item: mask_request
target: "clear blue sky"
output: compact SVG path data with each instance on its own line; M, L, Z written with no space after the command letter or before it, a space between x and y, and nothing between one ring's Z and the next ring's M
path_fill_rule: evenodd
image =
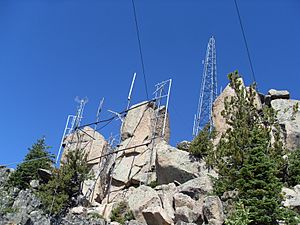
M106 97L104 110L111 109L119 112L126 107L127 95L133 72L137 72L138 76L133 96L134 103L145 99L145 95L132 8L130 0L8 0L0 0L0 94L1 98L0 135L1 154L0 164L22 160L30 146L39 138L44 135L53 152L57 151L67 115L75 112L76 108L75 96L88 97L89 101L86 107L84 122L94 121L99 98ZM171 143L175 144L182 140L191 138L193 116L196 110L202 70L201 62L204 57L208 39L212 34L216 37L218 81L219 85L224 87L227 82L226 74L237 69L243 74L247 84L252 82L250 69L235 9L233 0L151 0L136 0L136 6L139 22L149 92L153 92L154 84L165 79L172 78L174 82L170 99ZM300 99L299 87L300 83L300 0L238 0L247 38L260 91L265 93L269 88L286 89L290 91L292 98ZM104 131L105 136L109 135L110 128ZM109 116L108 112L103 114L103 118Z

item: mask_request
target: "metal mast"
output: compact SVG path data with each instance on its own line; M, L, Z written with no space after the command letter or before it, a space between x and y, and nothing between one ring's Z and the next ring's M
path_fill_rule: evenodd
M216 58L216 53L215 38L212 36L209 40L207 47L206 55L205 59L203 63L204 65L199 99L197 112L195 115L194 120L193 133L193 137L196 137L201 129L203 129L208 123L212 129L213 124L211 115L212 113L212 107L213 103L216 98L217 94L217 81Z

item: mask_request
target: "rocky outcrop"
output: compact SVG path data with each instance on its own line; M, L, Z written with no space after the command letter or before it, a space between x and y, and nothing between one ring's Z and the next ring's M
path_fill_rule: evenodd
M156 109L153 103L142 102L142 103L132 106L125 117L121 131L121 135L122 141L117 150L121 152L116 157L116 161L113 175L112 176L112 185L116 187L127 187L134 184L149 183L156 181L156 174L154 170L155 166L155 159L156 155L152 148L163 140L159 138L153 139L153 137L161 136L163 124L163 117L166 113L164 108ZM168 142L170 134L168 119L167 121L165 131L164 139ZM155 116L157 112L160 115L157 122Z
M278 99L276 99L271 101L271 106L277 113L277 117L278 121L281 126L284 136L286 147L291 150L295 150L296 148L300 147L300 108L299 110L300 105L300 101L296 100ZM296 106L298 105L299 107Z
M180 183L184 183L188 181L197 177L204 176L208 175L209 173L215 177L214 171L208 172L206 165L204 161L198 161L194 159L188 152L180 150L171 146L164 142L160 142L155 148L156 155L156 166L157 180L159 184L167 184L176 181Z
M147 186L141 186L133 190L126 200L130 209L133 213L136 220L139 222L146 224L146 221L143 215L143 211L152 207L157 207L162 208L162 205L159 197L157 192L151 188Z
M199 171L200 166L198 162L191 162L189 153L185 151L179 150L163 142L156 146L155 151L157 155L156 158L156 163L157 179L159 184L167 184L176 181L180 183L184 183L185 182L196 177Z
M29 190L21 190L18 194L14 200L13 204L11 207L11 212L6 214L3 219L3 223L0 224L28 224L37 225L41 224L50 225L50 217L44 214L42 210L40 208L41 204L40 202L34 194Z
M207 196L204 201L203 210L204 217L207 222L212 225L222 225L224 221L224 216L222 203L218 196Z
M300 185L297 185L292 189L284 187L282 190L283 196L284 194L284 199L283 204L285 207L290 208L296 210L299 214L300 212Z
M216 138L215 138L214 142L216 145L219 141L221 137L226 131L229 127L229 126L226 122L225 118L222 116L222 112L225 108L225 100L229 101L232 97L236 96L234 89L228 84L221 94L216 99L213 104L212 111L212 118L215 130L216 130L217 134ZM256 105L257 110L261 110L262 108L262 103L261 98L259 93L256 93L254 101L255 107ZM244 88L245 90L249 90L249 87L245 87L244 82L242 78L238 78L241 82L241 88Z
M155 206L157 207L150 207L146 209L142 212L147 225L172 225L173 223L173 221L165 210L161 207Z

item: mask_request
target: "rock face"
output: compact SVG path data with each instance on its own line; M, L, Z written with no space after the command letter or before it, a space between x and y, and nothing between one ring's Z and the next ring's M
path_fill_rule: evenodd
M180 150L171 146L164 142L161 142L156 146L155 151L157 153L156 160L156 164L157 180L159 184L167 184L176 181L180 183L183 183L190 180L200 176L204 176L208 174L205 163L202 161L198 161L194 160L188 152ZM211 171L211 176L215 176L214 171Z
M216 196L209 196L204 199L203 213L205 218L208 222L209 224L214 225L222 225L224 221L223 207L220 199Z
M136 220L139 222L146 224L146 221L143 215L143 211L152 207L157 207L162 208L162 205L159 197L156 191L151 188L147 186L139 186L141 187L137 188L129 195L127 200L130 210L132 210Z
M142 103L132 106L131 109L126 116L121 129L121 135L122 141L118 149L120 152L116 157L116 161L113 176L112 185L116 187L125 187L133 184L150 183L156 180L156 174L154 170L155 166L155 159L156 155L152 148L163 140L159 138L151 139L155 136L161 136L163 125L163 118L166 112L164 108L158 109L151 103L142 102ZM167 120L164 139L168 142L170 134L168 118ZM155 115L157 112L160 116L156 122Z
M215 144L217 144L218 143L220 139L222 134L226 132L226 131L229 127L225 119L221 114L224 109L225 101L226 99L230 100L231 98L235 96L235 92L233 88L232 89L229 83L220 95L219 95L213 104L212 113L212 118L215 129L217 133L217 136L215 140ZM262 109L262 105L261 98L259 94L260 93L256 93L256 96L254 102L258 111ZM245 88L245 90L249 90L249 87L245 87L244 83L242 78L240 78L241 84L241 88Z
M200 166L198 162L191 163L190 156L188 152L180 150L170 146L164 142L162 142L156 146L156 154L157 152L156 161L157 179L159 184L167 184L173 182L174 180L180 182L178 183L183 183L187 181L196 177L200 169Z
M291 150L295 150L296 148L300 147L300 109L296 106L299 105L300 107L300 101L295 100L277 99L276 99L271 101L271 106L276 112L277 110L277 118L282 128L285 140L286 147Z
M28 224L37 225L41 224L50 225L50 219L48 216L44 215L42 210L38 208L40 208L41 204L40 202L30 190L22 190L18 193L17 197L14 200L12 207L13 211L12 212L5 215L4 220L5 222L2 224Z
M173 220L172 220L164 209L160 207L151 207L144 210L143 211L143 215L146 221L146 224L149 225L171 225L173 224Z

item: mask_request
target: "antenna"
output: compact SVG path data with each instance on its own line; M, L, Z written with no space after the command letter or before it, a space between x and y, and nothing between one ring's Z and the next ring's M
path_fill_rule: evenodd
M132 81L129 92L128 96L128 100L127 111L129 109L130 105L132 92L136 77L136 73L134 73Z
M198 136L199 131L203 129L207 124L210 124L210 130L212 129L213 125L211 114L212 114L212 107L213 103L216 98L217 94L217 80L216 57L216 51L215 38L212 36L209 40L207 47L206 56L204 61L204 65L202 77L202 81L201 86L197 112L194 117L193 136L194 137Z

